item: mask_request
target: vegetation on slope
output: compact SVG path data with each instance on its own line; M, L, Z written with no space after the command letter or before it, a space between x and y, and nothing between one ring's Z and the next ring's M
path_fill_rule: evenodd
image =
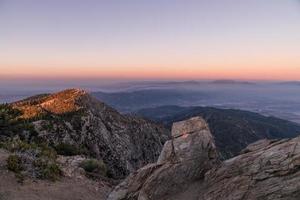
M71 156L80 154L99 160L103 160L107 168L107 172L108 176L119 179L127 176L130 172L156 160L162 148L164 143L169 136L169 132L164 127L140 118L122 115L112 108L97 100L84 91L77 89L71 89L48 95L40 95L28 98L5 106L10 109L3 109L2 114L7 117L1 122L2 128L7 133L0 132L0 137L2 141L18 136L23 142L40 144L44 143L55 150L59 154L67 156ZM16 110L16 115L10 115L11 112ZM21 127L16 130L15 127ZM25 125L29 128L24 127Z
M44 144L27 143L23 141L18 138L15 138L1 143L1 147L6 149L12 153L7 160L7 168L12 171L16 173L16 177L18 177L20 181L23 181L24 177L30 177L34 178L45 179L54 181L59 179L62 174L59 166L56 161L57 157L56 151L52 148Z
M13 108L11 105L7 104L0 104L0 140L6 137L12 137L18 134L20 134L20 138L23 135L19 133L26 133L30 139L33 135L37 135L32 124L31 123L32 120L34 120L34 119L28 120L30 119L22 119L18 117L22 115L22 113L20 110Z

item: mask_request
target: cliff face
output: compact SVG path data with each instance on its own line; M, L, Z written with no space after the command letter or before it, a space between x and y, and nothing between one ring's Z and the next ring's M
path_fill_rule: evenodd
M172 130L172 140L167 141L157 162L149 165L132 174L111 193L108 200L179 200L185 199L194 200L232 200L275 199L293 200L300 199L300 136L294 139L274 140L261 140L248 146L240 155L228 160L221 162L217 153L213 138L204 120L198 117L183 121L174 124Z
M28 99L11 104L13 108L20 111L20 115L18 116L18 120L25 120L30 122L34 127L35 135L24 132L20 135L28 140L39 140L54 145L63 144L67 143L84 149L95 157L103 160L108 167L110 175L115 178L122 178L130 173L130 172L156 160L164 144L168 137L168 131L162 127L148 121L139 118L122 115L110 107L90 96L87 92L76 89L71 89L54 94L34 96Z

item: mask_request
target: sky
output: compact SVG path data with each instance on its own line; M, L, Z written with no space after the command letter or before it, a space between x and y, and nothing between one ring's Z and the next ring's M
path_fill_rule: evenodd
M0 0L0 80L19 80L84 79L123 80L140 79L144 80L161 79L236 79L259 80L300 80L300 0L25 0Z

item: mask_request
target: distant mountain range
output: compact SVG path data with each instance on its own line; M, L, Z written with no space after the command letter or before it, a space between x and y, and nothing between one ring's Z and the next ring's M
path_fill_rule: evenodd
M300 94L297 82L284 83L266 82L253 82L229 80L217 80L215 81L186 81L178 82L174 81L164 82L143 82L125 86L131 88L127 90L117 91L112 90L108 92L102 91L91 92L93 96L124 113L134 112L140 109L154 107L169 105L186 106L208 106L222 108L228 108L252 111L257 112L266 116L273 116L300 123Z
M161 105L166 105L170 104L183 105L190 102L197 102L208 97L211 94L208 92L203 92L187 90L157 89L146 89L148 90L143 90L128 92L119 92L113 93L99 92L95 92L91 94L102 101L122 112L132 112L132 111L147 107L153 107Z
M208 107L190 107L168 106L162 106L160 107L143 109L135 113L139 116L142 116L153 121L165 124L169 129L174 122L188 119L195 116L201 116L207 121L210 127L211 131L215 138L217 147L219 148L223 158L229 158L236 155L249 144L261 139L267 138L271 139L278 138L291 138L300 135L300 125L295 123L273 117L266 117L256 113L245 111L229 109L220 109Z
M284 82L281 82L278 84L287 85L300 86L300 81L288 81Z
M257 84L255 82L243 81L229 80L223 79L225 80L217 80L209 82L209 83L216 84L227 84L232 85L236 84L245 85L253 85Z

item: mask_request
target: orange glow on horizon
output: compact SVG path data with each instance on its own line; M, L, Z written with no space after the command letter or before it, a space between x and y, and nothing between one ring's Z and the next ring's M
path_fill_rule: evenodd
M20 72L20 67L9 67L5 72L0 74L0 77L7 78L30 78L35 79L44 78L48 79L55 78L65 78L72 79L89 78L112 79L236 79L259 80L300 80L300 65L286 67L276 66L278 67L257 66L246 66L242 67L234 66L230 67L224 66L220 67L216 66L203 67L191 66L181 66L167 67L169 66L153 67L148 66L142 67L78 67L80 66L66 68L54 67L39 69L35 68L23 67L22 68L27 69Z
M184 55L179 55L170 53L164 54L160 52L156 54L143 54L131 55L133 54L119 56L117 59L112 56L97 56L97 54L82 55L62 57L62 55L53 55L45 57L41 55L34 60L24 55L16 61L9 57L0 61L0 78L30 78L34 79L49 78L87 79L91 78L102 79L234 79L257 80L300 80L300 59L295 50L293 53L280 54L280 52L274 52L250 54L246 52L236 52L232 57L232 52L228 53L224 52L217 54L199 54L188 52Z

